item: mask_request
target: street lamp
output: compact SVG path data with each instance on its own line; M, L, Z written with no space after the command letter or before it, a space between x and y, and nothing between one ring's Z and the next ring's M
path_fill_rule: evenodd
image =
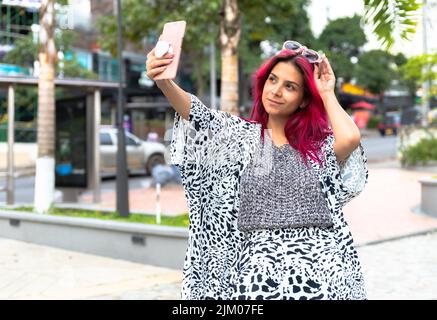
M423 90L422 91L422 126L427 127L428 125L429 100L429 84L428 80L425 80L422 85ZM423 53L424 55L428 54L427 35L427 13L426 9L427 5L427 1L423 0L422 9L422 24L423 32L422 30L423 41L422 46L423 44ZM423 71L426 75L428 72L428 66L426 63Z
M128 187L127 169L125 135L123 125L124 102L123 87L123 76L122 39L122 13L120 0L117 0L117 13L118 47L118 59L119 81L118 92L117 115L116 123L118 130L117 138L118 142L117 153L117 163L116 186L116 195L117 193L116 204L117 210L120 216L125 217L129 217Z

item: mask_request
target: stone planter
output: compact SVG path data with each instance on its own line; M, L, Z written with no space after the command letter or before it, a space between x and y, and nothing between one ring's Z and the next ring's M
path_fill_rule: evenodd
M427 177L419 178L419 182L421 183L421 211L429 215L437 218L437 178Z
M5 210L0 211L0 237L49 246L75 251L163 267L178 269L182 270L188 239L188 228L150 225L144 224L109 221L87 218L77 218L58 216L42 215L31 213Z

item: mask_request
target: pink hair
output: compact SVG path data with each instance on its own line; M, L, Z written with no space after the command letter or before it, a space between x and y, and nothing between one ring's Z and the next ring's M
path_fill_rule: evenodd
M304 95L303 100L306 107L303 109L299 108L291 115L286 124L284 130L288 141L291 146L300 152L305 163L307 165L307 156L318 163L322 163L320 152L323 142L330 133L332 133L328 126L328 117L321 98L315 83L313 74L314 66L299 54L294 51L288 50L283 50L268 60L256 71L253 77L255 85L253 89L254 105L249 120L262 124L262 139L264 139L264 130L267 129L268 115L262 103L262 96L264 85L274 66L279 62L285 62L292 63L299 71L302 75L304 80Z

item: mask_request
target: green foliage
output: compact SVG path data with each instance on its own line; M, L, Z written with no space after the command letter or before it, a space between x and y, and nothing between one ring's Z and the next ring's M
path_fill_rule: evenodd
M15 140L21 142L29 142L29 136L32 140L33 136L30 130L34 127L27 127L26 123L30 123L33 124L35 119L38 99L38 88L35 86L17 86L15 89L16 122L16 135ZM7 123L7 100L3 98L0 102L0 123L5 124ZM0 141L4 141L3 136L0 137ZM6 128L4 134L6 137Z
M410 39L410 36L415 33L417 22L417 11L421 6L422 4L420 0L364 0L365 10L364 21L372 26L373 26L373 31L386 47L388 49L392 46L395 40L394 38L394 34L399 28L401 39Z
M103 220L110 220L122 222L136 223L151 224L156 224L156 219L155 215L151 214L141 214L131 213L128 218L122 217L116 212L111 212L97 211L78 209L57 208L52 206L49 210L48 215L63 216L81 218L91 218ZM173 216L169 216L161 215L161 225L182 227L186 227L189 225L189 221L188 214L182 214L184 215ZM23 212L33 212L33 207L20 207L13 209L10 209Z
M192 64L193 70L191 74L192 78L197 81L197 87L203 87L203 77L207 75L207 68L209 61L208 56L204 53L212 40L218 41L218 29L220 18L221 1L217 0L207 1L156 1L146 0L142 1L134 0L126 0L122 2L122 31L124 38L137 45L138 49L142 49L142 41L146 41L149 47L152 47L156 42L160 34L165 23L170 21L183 20L187 20L187 26L186 33L184 37L182 63ZM98 22L98 26L100 35L98 42L102 49L109 52L115 57L117 53L117 21L116 16L112 15L103 16Z
M247 1L239 1L240 9L243 17L242 36L239 49L240 57L244 62L243 74L250 75L259 67L263 60L263 58L260 46L261 41L267 40L279 49L285 40L295 40L309 47L315 46L315 39L310 28L309 19L305 8L309 2L305 0L293 1L288 1L272 0L267 3L264 1ZM282 14L287 11L287 15Z
M374 115L370 117L367 123L367 129L376 129L378 125L382 118L382 117L378 115Z
M425 81L429 81L431 83L437 79L437 73L434 71L437 66L437 53L433 53L424 55L414 56L408 59L404 65L400 67L400 71L402 75L405 80L412 81L415 85L417 87L421 86Z
M421 139L417 144L407 147L402 153L401 161L403 165L411 165L422 164L422 165L426 164L430 161L437 161L437 139L433 137L430 137L425 139Z
M71 60L64 60L64 78L83 78L97 80L99 76L95 73L85 68L81 65L79 63L76 58ZM59 70L59 65L57 68L58 72Z
M360 23L360 17L357 15L350 17L340 18L329 22L320 35L317 42L319 49L325 52L332 65L337 77L342 77L347 83L354 76L355 68L351 61L351 57L359 57L362 48L366 42L366 37Z
M359 60L358 66L356 70L356 77L358 84L368 89L373 93L378 94L384 92L390 85L392 80L396 75L394 67L394 56L387 52L382 50L372 50L362 54Z
M3 60L5 63L12 64L28 68L33 68L33 62L38 58L38 43L34 43L33 37L30 33L27 37L17 39L14 44L14 48L6 54ZM15 93L15 104L17 108L17 120L20 121L20 117L24 117L21 121L34 121L34 117L38 99L38 88L34 86L17 86ZM64 78L77 78L98 79L98 75L81 66L75 57L71 60L64 60L64 68L63 70ZM77 34L71 30L65 30L60 33L58 33L55 40L57 48L62 48L64 52L72 51L73 44L77 39ZM0 120L5 121L3 116L6 112L7 106L7 101L3 99L0 103ZM64 96L64 91L56 88L56 97ZM58 63L55 71L59 74L60 68Z
M220 54L219 37L222 6L222 0L194 0L176 1L170 0L152 1L126 0L122 2L123 8L123 31L124 38L140 46L144 38L152 48L159 36L165 23L169 21L180 20L187 20L187 27L183 45L183 63L193 67L191 75L199 88L209 77L209 57L207 51L212 40L216 42L218 55ZM274 0L267 2L259 0L239 0L238 4L242 21L242 32L238 51L242 67L243 74L250 75L262 62L260 42L266 39L281 45L285 39L295 39L304 43L310 45L313 38L309 25L309 20L305 10L308 0ZM116 57L117 45L117 22L115 16L109 15L100 19L98 23L100 33L99 44L103 50L109 51L112 55ZM220 67L220 58L216 66Z
M35 142L35 136L34 131L36 127L36 118L38 106L38 90L37 86L20 86L16 86L15 93L16 119L15 128L15 138L17 142ZM5 126L0 128L0 141L5 141L6 137L7 110L7 99L0 100L0 124ZM74 97L75 93L70 90L56 86L55 91L55 95L56 99ZM81 67L80 70L86 70ZM95 76L93 73L91 76Z
M38 43L34 43L32 34L29 34L27 37L21 38L15 41L13 49L6 54L3 60L6 63L12 64L28 68L33 68L34 61L38 59ZM64 60L64 77L76 78L78 77L82 78L97 79L98 77L95 73L88 70L80 65L75 57L71 60ZM64 52L68 52L72 50L74 44L77 40L77 35L75 31L71 30L64 30L61 32L57 33L55 40L56 48ZM59 63L56 67L56 71L59 72ZM17 98L20 99L18 97L20 93L18 91Z
M363 30L360 24L361 16L355 15L352 17L345 17L330 21L320 35L318 41L320 46L332 52L339 53L343 53L347 56L350 57L359 55L361 47L365 44L367 40Z
M22 66L28 68L33 66L33 62L37 59L38 49L38 44L33 41L32 35L26 36L28 37L18 39L15 41L13 49L8 52L3 59L4 63Z

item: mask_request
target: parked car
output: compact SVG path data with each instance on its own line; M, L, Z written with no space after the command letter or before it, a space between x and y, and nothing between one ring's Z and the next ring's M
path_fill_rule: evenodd
M126 147L128 170L141 169L145 170L146 174L150 175L154 166L158 164L164 164L166 163L164 155L166 151L166 148L164 144L157 142L144 141L129 132L125 132L126 142ZM117 128L111 127L101 127L100 132L100 147L101 169L102 173L116 173L117 144Z
M401 114L398 112L387 112L382 118L380 122L378 123L377 127L381 135L381 136L390 135L397 135L397 133L401 125Z

